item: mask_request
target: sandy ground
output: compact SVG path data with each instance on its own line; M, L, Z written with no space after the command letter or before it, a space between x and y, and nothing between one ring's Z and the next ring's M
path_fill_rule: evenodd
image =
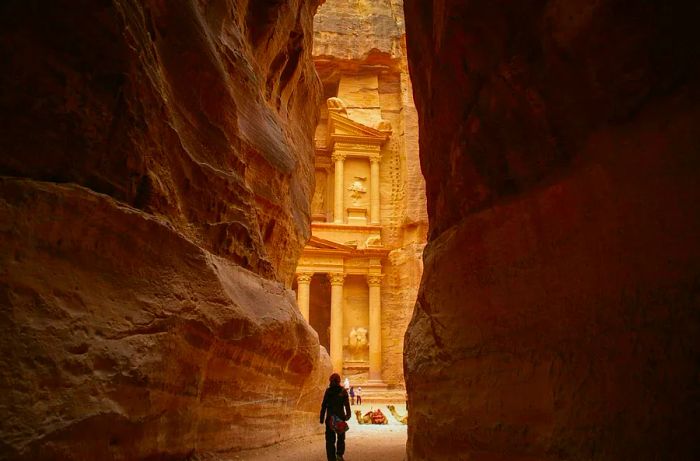
M352 406L353 416L349 422L350 428L346 436L346 444L345 461L403 461L405 457L405 448L407 436L406 426L399 423L393 418L384 404L364 404L360 406ZM247 451L228 456L227 461L326 461L324 434L313 436L286 442L262 449ZM359 408L363 414L372 409L380 408L390 421L388 425L359 425L353 411ZM402 415L406 413L405 405L396 405L398 413Z

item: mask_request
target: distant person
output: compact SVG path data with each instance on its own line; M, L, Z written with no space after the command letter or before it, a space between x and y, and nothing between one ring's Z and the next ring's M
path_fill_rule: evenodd
M337 430L335 426L338 420L345 421L349 420L351 416L351 411L348 393L341 385L341 378L339 374L334 373L329 377L330 384L325 392L321 408L320 417L320 423L326 425L325 434L327 461L344 461L343 457L345 449L345 432ZM344 427L347 428L346 422ZM337 448L336 445L336 437L337 439Z
M350 386L349 391L349 395L351 400L351 404L354 405L355 405L355 394L354 387L352 386Z
M350 388L350 383L349 378L346 377L345 381L344 382L344 387L346 390Z
M361 405L362 403L362 388L360 387L359 386L357 390L355 393L356 395L357 405Z

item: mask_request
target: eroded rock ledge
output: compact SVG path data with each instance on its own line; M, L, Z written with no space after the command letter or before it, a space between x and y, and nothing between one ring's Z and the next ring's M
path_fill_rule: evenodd
M408 454L410 460L623 460L693 459L698 453L697 411L700 316L698 289L700 279L698 125L700 118L698 72L697 7L676 2L557 1L521 2L405 0L409 59L419 114L422 168L426 177L430 228L423 283L404 347L410 414Z
M5 2L0 8L0 58L6 65L1 78L0 111L0 279L2 383L0 459L53 460L181 459L189 454L254 447L317 430L316 409L329 365L315 335L298 313L288 286L300 251L309 234L309 198L312 187L313 133L320 87L310 60L313 1L120 1L108 2Z

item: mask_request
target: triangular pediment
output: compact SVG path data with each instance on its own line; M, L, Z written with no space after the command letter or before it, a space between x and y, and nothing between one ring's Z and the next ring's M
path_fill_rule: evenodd
M332 250L349 251L354 249L352 247L328 240L324 239L314 236L312 236L305 247L312 249Z
M329 115L329 135L332 136L336 135L363 138L367 141L372 142L372 141L380 143L386 141L388 138L388 133L370 127L350 119L346 116L332 111Z

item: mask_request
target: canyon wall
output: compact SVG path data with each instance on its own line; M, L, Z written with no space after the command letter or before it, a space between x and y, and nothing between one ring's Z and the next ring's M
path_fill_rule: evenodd
M698 364L700 360L700 213L700 136L698 7L688 2L559 1L516 2L405 0L409 61L420 122L421 163L426 178L430 226L424 274L416 308L405 342L405 364L410 413L409 460L523 461L528 460L692 460L700 454Z
M339 97L347 106L348 115L352 120L372 127L379 119L390 122L392 131L388 141L382 148L380 178L381 212L381 240L383 247L389 250L388 257L382 263L383 276L381 288L382 326L382 378L390 387L403 388L403 337L413 310L422 272L422 253L427 237L427 212L425 200L425 184L420 168L418 137L418 120L408 68L402 0L381 0L368 2L363 0L327 0L319 9L314 21L314 62L323 84L325 97ZM322 145L327 134L323 131L328 112L322 103L319 128L316 134L317 144Z
M0 460L100 460L183 459L191 454L249 448L320 430L316 415L330 365L316 334L299 314L290 286L297 259L310 233L310 196L313 190L313 138L321 87L311 61L312 21L318 2L300 0L118 1L6 1L0 7L0 108L0 386Z

